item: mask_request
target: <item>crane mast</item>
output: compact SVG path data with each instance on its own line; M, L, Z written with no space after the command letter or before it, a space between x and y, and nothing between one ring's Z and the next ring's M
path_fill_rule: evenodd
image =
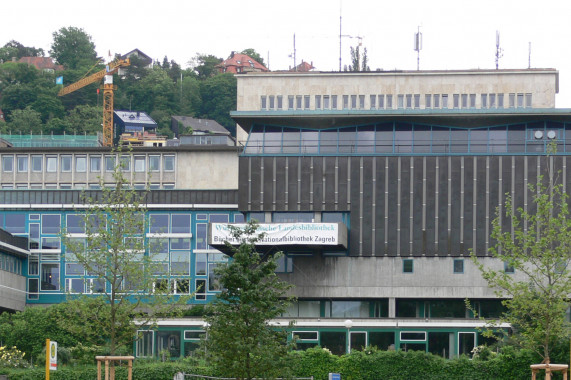
M100 81L105 78L103 88L103 146L112 146L113 142L113 114L114 96L113 92L115 88L113 84L112 74L122 67L126 67L130 65L129 59L122 60L118 59L107 65L105 69L84 78L74 83L62 88L58 93L58 96L62 96L68 94L93 83Z

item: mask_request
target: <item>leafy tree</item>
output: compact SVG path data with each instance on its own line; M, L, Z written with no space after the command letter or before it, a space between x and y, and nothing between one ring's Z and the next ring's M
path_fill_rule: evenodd
M365 47L361 56L361 54L359 45L356 48L350 47L351 59L352 64L347 69L346 67L345 71L354 71L352 72L361 71L370 71L370 67L368 65L367 49Z
M14 58L19 59L23 57L43 57L44 53L43 49L39 48L31 47L27 47L23 45L19 42L14 40L11 40L3 46L0 50L0 62L9 62Z
M83 66L90 66L97 62L97 54L95 50L95 45L92 41L90 36L81 28L73 27L64 27L53 33L53 42L50 50L50 54L56 61L67 69L76 69Z
M229 112L236 109L237 86L236 79L233 74L226 73L217 75L200 82L200 92L202 101L201 114L203 118L213 119L228 129L235 136L235 123L230 117Z
M252 48L249 48L242 51L241 54L244 54L252 58L259 63L265 66L265 65L264 61L262 57L256 50Z
M20 133L25 134L29 133L38 134L42 133L43 129L43 124L41 118L41 114L29 106L24 109L18 109L14 110L11 114L11 120L6 124L6 129L11 131L13 133Z
M184 115L194 116L198 115L201 109L201 104L202 102L200 92L200 86L198 80L193 76L183 76L182 89L182 96L180 109L180 113Z
M144 238L148 223L144 201L146 194L130 189L130 184L123 175L120 159L113 172L114 188L106 187L101 179L102 190L100 199L85 197L84 202L90 206L83 213L82 221L86 232L85 238L76 238L66 233L63 237L66 248L66 255L83 266L90 277L95 278L92 292L99 293L107 305L108 316L97 321L96 330L107 334L110 354L114 355L120 346L128 344L132 341L139 326L135 324L135 320L150 323L159 315L170 315L180 311L187 301L187 297L172 295L170 274L164 271L162 263L157 261L157 244L151 244ZM90 319L92 312L91 308L80 308L77 312L81 314L81 318ZM119 149L119 157L124 156Z
M63 120L63 126L65 133L72 134L86 134L93 135L102 130L102 107L100 107L89 105L78 105L78 106L69 111L67 115ZM53 132L57 130L59 123L52 124Z
M11 85L20 84L32 84L37 80L40 75L39 71L33 66L25 63L9 62L0 65L0 91L7 87Z
M37 95L38 96L32 105L33 109L40 113L41 119L43 123L55 117L62 117L65 111L63 106L61 100L53 94L49 93L45 93Z
M200 79L206 79L218 74L218 69L215 67L224 60L213 55L209 55L201 54L197 53L195 57L191 60L190 64L193 69L196 73Z
M208 323L207 332L208 339L204 341L209 360L222 376L250 379L257 377L270 378L284 372L282 360L287 353L286 331L269 324L270 320L279 316L285 311L290 300L285 296L291 285L280 281L275 272L277 266L276 257L263 258L256 250L255 244L261 236L256 235L257 223L249 223L243 229L232 228L233 238L242 242L238 248L228 246L232 251L232 260L228 263L217 267L215 271L222 289L215 301L207 307L205 319Z
M532 200L526 210L520 207L516 209L511 195L507 194L504 209L506 215L501 215L498 208L497 217L493 220L491 237L496 242L489 250L491 255L515 270L515 275L485 265L473 254L473 259L490 287L494 289L497 297L506 298L503 302L507 310L501 317L501 321L510 323L515 331L514 338L524 347L534 350L542 356L545 362L549 362L555 344L563 339L569 339L570 326L566 316L571 292L571 271L569 267L571 260L571 219L569 215L568 195L558 179L550 171L547 177L542 177L536 185L530 184L529 189ZM511 224L511 230L502 221L504 216ZM554 156L549 156L550 166Z

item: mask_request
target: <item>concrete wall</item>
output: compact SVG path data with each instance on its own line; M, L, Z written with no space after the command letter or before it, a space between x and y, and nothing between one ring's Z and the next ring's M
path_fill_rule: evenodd
M237 151L229 150L231 151L182 151L178 153L177 162L177 188L194 190L207 189L213 190L222 189L238 189L238 155Z
M452 100L453 94L476 94L476 108L481 108L481 94L505 94L504 107L508 108L508 93L532 94L532 108L555 108L555 95L558 91L558 72L553 69L532 69L528 70L478 70L456 71L418 71L351 73L250 73L246 75L237 75L237 111L256 111L261 109L261 96L283 95L283 109L288 109L287 100L288 95L310 95L310 109L315 109L314 95L338 95L338 109L342 109L342 95L365 95L365 109L370 109L370 95L381 94L393 94L393 109L397 109L397 95L402 94L420 94L420 109L425 108L425 94L448 94L448 109L453 107Z
M323 257L316 255L309 257L294 257L293 262L294 268L292 273L279 275L282 279L295 285L292 293L301 298L458 298L496 298L493 292L482 278L479 271L468 257L464 258L464 273L453 274L453 258L449 257L414 258L414 273L403 273L403 258L383 257ZM503 263L498 260L490 258L479 258L486 265L500 270L504 268Z
M2 270L0 270L0 308L4 308L12 310L16 310L20 311L24 309L26 300L26 281L24 276L19 275Z

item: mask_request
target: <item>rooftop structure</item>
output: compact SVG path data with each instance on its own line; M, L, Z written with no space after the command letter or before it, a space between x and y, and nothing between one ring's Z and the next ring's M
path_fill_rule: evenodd
M233 73L256 72L267 72L270 70L252 58L244 54L232 52L229 58L225 60L221 63L217 65L218 68L221 73Z

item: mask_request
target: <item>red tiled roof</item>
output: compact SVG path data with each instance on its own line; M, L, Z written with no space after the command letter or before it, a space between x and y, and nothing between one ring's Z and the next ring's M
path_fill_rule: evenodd
M222 71L234 73L238 72L237 68L241 68L240 72L249 71L261 71L265 72L270 71L266 67L250 57L244 54L238 53L232 53L230 57L221 63L216 66L222 69Z
M51 57L23 57L18 61L21 63L27 63L28 65L32 65L36 67L36 68L40 70L47 69L51 69L56 71L60 71L64 69L62 65L56 65Z
M298 65L297 65L295 69L290 69L290 71L304 72L308 72L316 68L311 64L313 63L304 62L302 59L302 62Z

